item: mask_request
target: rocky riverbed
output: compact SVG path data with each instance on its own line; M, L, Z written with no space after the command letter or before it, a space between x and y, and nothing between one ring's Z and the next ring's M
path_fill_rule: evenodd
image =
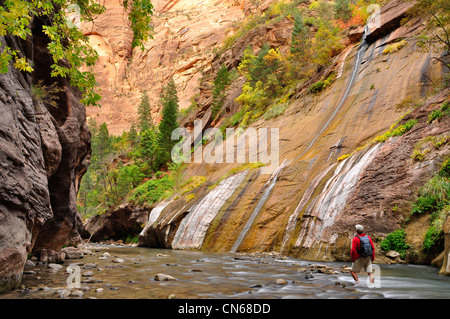
M382 281L380 287L370 289L364 282L367 276L361 274L362 284L355 286L349 272L350 264L340 263L317 263L290 258L274 253L228 254L191 251L152 249L137 247L130 245L95 245L81 245L78 249L64 249L71 252L63 261L55 262L41 261L34 258L27 261L21 286L15 290L0 296L0 298L21 299L96 299L137 298L141 299L204 298L239 298L243 299L262 298L378 298L391 297L450 298L450 278L438 275L436 269L430 267L412 268L406 265L386 265L381 267L377 279ZM392 270L402 272L402 278L391 276ZM415 284L418 291L410 291L409 284ZM422 276L422 284L414 276L418 277ZM421 284L428 288L421 289Z

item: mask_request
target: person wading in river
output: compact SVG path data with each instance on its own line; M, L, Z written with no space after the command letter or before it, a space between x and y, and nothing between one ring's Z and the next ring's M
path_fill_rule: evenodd
M364 233L364 229L362 225L356 225L355 227L357 234L352 240L351 257L353 262L352 267L350 272L353 278L357 284L359 284L358 273L364 268L365 272L367 272L369 276L371 283L374 283L374 278L372 268L372 263L375 258L375 249L372 240L369 236Z

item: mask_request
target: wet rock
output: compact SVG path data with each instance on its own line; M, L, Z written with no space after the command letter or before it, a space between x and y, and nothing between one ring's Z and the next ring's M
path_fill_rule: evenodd
M49 265L48 263L48 268L49 268L54 271L56 271L61 269L64 267L60 264L50 263Z
M98 294L99 293L103 292L104 289L102 288L98 288L95 290Z
M94 273L92 271L89 271L85 272L81 275L84 277L90 277L94 276Z
M66 259L79 259L83 258L84 255L82 251L74 247L67 247L60 250L66 254Z
M28 259L25 264L25 267L35 267L36 265L34 262L29 259Z
M176 280L175 278L169 275L164 274L160 273L158 274L156 274L154 278L155 281L169 281Z
M58 252L51 249L41 249L40 254L40 258L39 260L43 263L59 263L64 262L66 258L66 254L62 251Z
M60 298L64 299L69 297L71 294L72 293L68 290L66 289L62 289L55 292L55 295L56 293L59 297Z
M311 274L309 273L305 275L305 279L311 279L315 277Z
M275 283L278 285L286 285L287 283L287 281L285 279L281 278L277 279L276 279Z
M88 278L82 280L81 282L84 283L94 283L99 282L92 277L88 277Z
M124 261L124 259L120 258L115 258L111 261L114 263L123 263Z
M391 250L386 253L386 257L393 259L400 258L400 253L397 252L393 250Z
M82 298L83 296L83 291L81 290L75 290L71 292L70 296L74 298Z
M27 270L22 273L24 274L31 275L35 275L36 273L36 272L31 270Z

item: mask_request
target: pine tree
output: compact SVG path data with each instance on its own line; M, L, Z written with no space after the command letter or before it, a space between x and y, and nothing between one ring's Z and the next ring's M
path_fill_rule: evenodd
M220 111L225 99L225 90L230 81L230 74L226 66L222 65L220 68L214 81L213 95L212 112L212 118L215 118Z
M294 25L291 36L291 46L290 50L291 54L295 55L297 60L302 60L306 58L308 48L310 47L310 43L309 38L307 26L304 24L302 16L300 14L296 14L294 18Z
M335 7L335 18L343 20L344 22L348 22L352 17L352 9L351 9L349 0L336 0Z
M138 120L137 127L140 132L142 132L148 129L153 126L153 122L151 116L151 109L149 101L149 98L146 91L144 90L141 96L141 101L138 108Z
M177 90L173 79L170 79L169 83L165 86L161 95L161 103L163 107L162 114L162 119L159 125L159 130L157 138L158 155L156 161L156 169L167 165L171 160L171 151L174 145L178 142L171 139L172 132L179 127L177 119L178 113L178 103Z
M94 140L95 142L96 151L100 163L102 162L110 150L111 143L111 139L109 135L109 131L105 122L100 127L98 131L97 135Z

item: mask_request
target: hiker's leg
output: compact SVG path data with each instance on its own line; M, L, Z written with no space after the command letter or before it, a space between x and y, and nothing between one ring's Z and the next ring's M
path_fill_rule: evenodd
M369 279L370 277L370 281L373 285L375 279L373 274L371 271L369 274L368 272Z
M359 284L359 280L357 275L356 272L355 273L352 269L350 272L353 278L357 284Z

